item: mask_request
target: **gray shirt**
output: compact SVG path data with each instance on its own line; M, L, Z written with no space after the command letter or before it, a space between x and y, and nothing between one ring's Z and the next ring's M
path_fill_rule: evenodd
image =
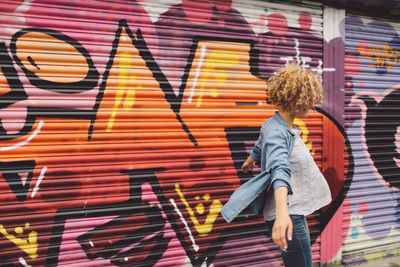
M289 165L292 171L290 181L290 183L293 193L292 195L288 195L288 210L290 215L308 215L325 206L331 202L331 195L329 187L326 181L312 157L309 150L300 137L301 131L291 129L295 134L294 146L292 151L288 158ZM265 199L265 204L263 214L266 221L275 220L275 206L274 191L271 190L267 192Z

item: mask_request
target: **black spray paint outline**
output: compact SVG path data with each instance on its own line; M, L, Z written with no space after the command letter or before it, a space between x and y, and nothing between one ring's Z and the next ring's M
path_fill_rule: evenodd
M342 204L347 195L351 183L353 178L354 170L354 160L352 151L349 139L345 130L339 123L335 118L321 108L315 108L316 111L322 114L327 117L330 121L334 123L334 124L343 136L344 140L345 149L347 149L348 159L348 164L346 176L344 177L343 186L341 190L333 201L329 208L325 211L321 217L320 221L321 225L320 229L322 234L325 228L333 217Z
M11 91L1 95L0 98L1 100L0 105L0 109L2 109L17 102L24 100L28 97L20 80L17 72L13 64L12 58L10 56L7 48L4 42L0 42L0 67L3 74L6 79Z
M255 46L255 41L250 39L231 38L225 37L218 37L212 36L208 37L202 36L194 36L192 45L190 49L189 56L187 60L187 64L184 70L184 74L182 77L182 81L181 85L179 89L179 94L177 98L177 102L178 104L176 108L179 113L180 111L182 101L187 84L190 72L192 68L193 61L198 47L199 42L204 41L211 41L228 42L235 43L250 44L249 57L249 61L250 73L257 78L267 80L270 76L261 76L258 69L259 63L259 50ZM255 105L258 103L250 102L236 102L237 105Z
M145 183L149 183L154 193L162 206L163 211L167 216L169 221L172 215L170 211L165 211L168 201L161 192L161 187L156 176L156 172L161 172L166 170L163 168L152 168L150 169L122 170L121 173L129 176L129 199L122 202L110 204L101 204L84 208L82 207L77 207L58 209L54 216L54 222L49 243L49 247L45 264L48 267L58 265L58 261L62 239L65 228L65 222L70 219L94 217L99 217L116 215L117 217L102 225L98 226L82 235L77 238L77 242L81 243L82 249L86 252L82 240L91 235L99 229L112 225L119 220L134 213L134 212L143 210L148 215L154 215L154 211L158 211L157 217L149 220L149 223L155 223L154 230L161 231L159 219L162 219L161 214L157 207L151 206L141 200L142 195L141 186ZM88 259L93 259L99 256L105 256L105 258L111 258L116 255L116 260L127 253L136 251L135 247L119 255L117 252L123 249L118 249L109 254L106 250L98 255L89 256L87 253ZM156 243L159 243L158 248L167 249L167 245L171 239L164 239ZM156 261L158 257L152 257L151 260Z
M11 52L15 61L24 72L31 84L41 89L53 92L71 94L87 91L93 88L98 84L99 74L94 64L88 51L76 40L56 30L37 28L26 28L15 33L12 37L10 47ZM18 57L16 43L19 37L30 32L35 32L45 34L67 43L76 49L86 60L88 68L88 72L85 78L80 81L68 83L59 83L46 80L41 78L34 73L28 70ZM34 65L33 60L28 58L29 62Z
M159 84L159 88L164 92L165 98L169 103L172 111L176 114L176 117L189 137L193 144L197 145L197 142L182 119L176 106L177 100L172 87L154 59L144 39L140 29L137 29L136 36L131 31L125 19L121 19L113 42L112 49L110 53L110 57L103 76L103 80L100 86L98 95L97 95L93 111L96 113L99 107L105 91L106 85L111 68L112 68L119 43L122 31L124 29L130 38L134 47L138 50L140 55L145 62L148 69L152 72L153 76ZM96 117L93 117L89 128L88 139L90 140L91 138Z

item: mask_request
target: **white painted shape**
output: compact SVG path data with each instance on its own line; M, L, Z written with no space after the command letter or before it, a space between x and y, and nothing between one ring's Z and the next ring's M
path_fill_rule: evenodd
M339 9L331 7L326 7L324 8L323 19L323 26L324 24L323 33L323 37L325 41L329 43L332 39L339 37L341 37L339 28L342 20L345 19L345 10L343 9Z
M21 264L22 265L25 267L33 267L31 265L27 264L25 260L23 260L25 259L21 257L20 256L19 261Z
M94 245L92 241L90 239L89 243L91 247L94 247Z
M30 142L40 131L44 123L43 121L40 121L37 128L35 130L27 139L11 146L3 147L0 148L0 151L6 151L14 149L22 146Z
M298 65L300 65L300 56L299 43L297 38L293 39L295 40L295 46L296 54L295 59Z
M32 198L34 198L35 195L39 189L40 184L44 177L45 172L47 171L47 167L43 167L40 174L35 186L32 192L31 197Z
M194 96L195 89L197 84L197 82L200 72L203 62L207 49L208 48L204 45L202 45L201 48L201 52L200 57L199 59L197 69L196 67L195 77L194 77L192 86L190 90L190 94L188 98L188 103L191 103Z
M160 15L164 13L170 9L172 5L182 4L182 0L146 0L141 3L142 6L146 11L149 15L153 23L154 23L158 20Z
M22 4L15 9L14 12L24 12L29 11L29 10L31 6L31 3L35 0L25 0Z
M293 57L289 56L287 57L280 57L280 59L286 61L285 64L285 65L292 61L293 59Z
M245 2L242 0L233 0L232 3L232 8L236 9L243 17L247 21L254 32L258 35L263 33L268 32L267 24L266 20L263 24L258 24L262 21L260 20L260 16L264 14L269 14L264 11L269 6L265 3L264 3L257 1L249 1Z
M193 236L191 231L187 223L179 209L176 204L174 200L175 199L170 198L169 200L173 206L175 211L177 212L180 217L180 219L183 223L185 226L185 228L189 235L190 241L191 239L192 245L193 247L196 252L199 250L199 246L196 243Z

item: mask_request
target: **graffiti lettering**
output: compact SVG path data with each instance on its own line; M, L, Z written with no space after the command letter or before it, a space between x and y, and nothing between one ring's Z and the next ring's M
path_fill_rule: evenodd
M361 56L368 58L370 61L369 66L372 68L385 68L389 70L390 69L399 61L400 51L400 50L396 50L386 45L385 45L380 46L378 45L374 47L366 47L360 46L359 45L358 50Z
M77 93L89 90L93 88L97 85L99 74L93 63L88 51L79 43L75 40L57 31L44 29L24 29L16 33L12 38L10 46L14 59L24 72L32 84L37 87L46 90L62 93ZM43 54L43 50L46 50L47 54Z

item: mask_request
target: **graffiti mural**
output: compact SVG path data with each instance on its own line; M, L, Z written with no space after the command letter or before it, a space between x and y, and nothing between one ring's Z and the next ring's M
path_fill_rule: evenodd
M263 121L273 115L274 107L266 102L266 79L278 68L289 62L295 61L322 74L322 37L313 27L313 16L305 11L296 12L297 22L293 24L288 15L264 8L259 18L264 24L249 22L243 4L229 1L211 1L200 4L196 1L170 1L162 11L155 10L153 1L121 1L115 4L95 1L59 1L49 4L45 1L21 1L3 15L1 51L0 154L0 206L3 216L0 222L0 256L2 266L173 266L222 266L239 264L249 256L272 266L280 263L277 248L265 234L266 230L262 219L246 213L231 224L226 224L219 212L233 191L257 172L245 174L240 171L240 165L248 155ZM328 112L318 109L306 120L299 120L295 123L303 132L302 137L326 176L334 198L333 204L308 218L314 249L318 249L322 232L343 202L344 183L351 180L351 172L337 168L333 159L323 159L321 135L323 128L329 128L339 143L348 140L341 126ZM338 157L351 157L351 148L337 153ZM239 248L244 251L241 257L233 257ZM287 26L277 30L280 21L286 21ZM48 18L40 17L44 10L50 14Z
M351 146L353 151L355 171L352 184L348 193L351 203L351 212L350 231L347 237L345 251L364 250L370 242L381 242L388 252L394 248L386 243L396 243L399 227L399 178L398 174L399 166L398 161L399 155L398 144L399 112L397 106L400 80L396 78L399 68L398 63L399 33L391 23L376 20L364 21L358 17L347 17L345 26L352 35L347 39L346 66L346 89L351 99L347 105L347 129ZM385 31L385 35L378 35L373 38L368 38L354 33L360 32L372 32L379 28L379 31ZM355 261L352 257L348 256L347 262ZM377 251L383 256L388 256L385 252ZM368 189L362 186L363 182L368 184ZM379 228L375 225L379 221ZM364 260L368 260L367 254Z

